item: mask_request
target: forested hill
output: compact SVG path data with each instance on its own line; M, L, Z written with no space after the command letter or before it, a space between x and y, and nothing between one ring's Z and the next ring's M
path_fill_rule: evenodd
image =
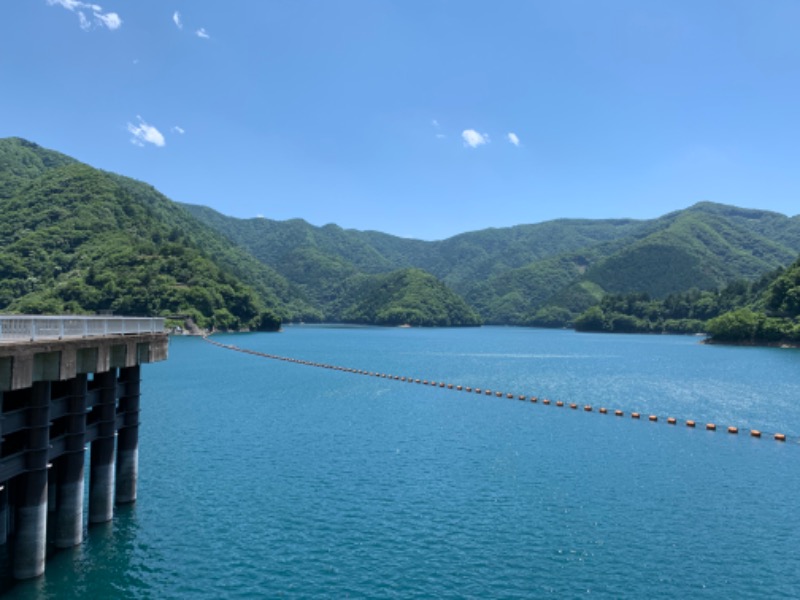
M737 280L718 291L701 291L696 289L679 294L673 294L662 300L653 299L641 293L606 295L597 306L591 307L575 320L574 326L579 331L622 333L710 333L709 342L747 344L800 345L800 258L787 269L779 269L754 281Z
M406 239L374 231L347 230L333 224L318 228L302 220L233 219L208 208L174 203L147 184L99 170L16 137L0 141L0 312L91 312L106 310L130 314L189 315L202 325L224 328L275 327L280 319L394 324L449 325L499 324L565 326L606 297L606 305L621 295L636 293L656 301L686 293L720 289L732 280L754 281L794 261L800 253L800 218L706 202L652 220L563 220L470 232L437 242Z
M209 208L185 205L190 212L296 284L327 314L344 278L362 274L374 274L415 267L435 275L467 300L488 323L549 326L566 324L608 293L645 293L657 299L694 288L715 290L736 279L755 279L768 272L791 263L800 253L800 217L704 202L653 220L561 220L465 233L445 240L430 242L401 238L378 232L346 230L332 224L317 228L300 219L281 222L260 218L243 220L227 217Z
M65 156L18 138L0 139L0 253L0 311L30 313L80 313L110 310L122 314L191 316L202 325L232 328L243 326L273 328L293 311L312 310L284 278L240 249L144 183L91 168Z
M276 329L282 320L311 321L330 319L369 323L435 325L475 325L481 321L461 299L430 275L406 272L375 277L361 274L349 280L343 272L336 287L321 291L314 275L315 257L303 262L300 256L295 269L305 275L291 281L234 243L146 184L90 167L66 156L18 138L0 139L0 212L0 311L19 313L91 313L110 310L118 314L189 317L203 327ZM332 295L328 302L319 301L324 292Z

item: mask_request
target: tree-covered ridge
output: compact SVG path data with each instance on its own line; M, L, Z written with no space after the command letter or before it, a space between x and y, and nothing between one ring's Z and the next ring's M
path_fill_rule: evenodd
M662 300L654 299L644 293L606 295L597 306L592 306L575 320L574 325L577 331L628 333L709 333L711 342L762 344L800 344L800 259L787 269L780 269L755 281L738 280L717 291L692 290L681 294L672 294Z
M766 344L800 344L800 258L795 263L772 279L767 289L750 302L732 311L727 312L709 321L707 329L711 336L711 342Z
M695 288L714 291L733 279L754 279L765 272L790 263L800 250L800 218L704 202L653 220L558 220L537 224L470 232L437 242L411 240L373 231L346 230L333 225L317 228L299 219L283 222L261 219L242 220L226 217L208 208L187 206L191 212L299 286L328 315L331 311L330 301L339 295L343 278L413 267L433 274L466 299L487 323L519 325L566 325L607 293L646 293L656 299Z
M231 245L147 185L100 171L18 139L0 140L0 154L5 158L0 175L0 187L8 192L0 201L3 219L0 223L0 311L30 313L115 311L119 313L158 315L182 314L193 316L202 325L224 327L273 327L280 323L276 310L283 308L272 289L263 295L237 277L235 272L252 270L253 280L266 286L268 280L281 278ZM238 268L229 270L224 267L226 261ZM18 164L34 166L24 170Z
M325 254L294 240L303 235L301 226L281 229L282 241L264 248L278 253L280 266L292 277L290 281L156 191L150 185L96 169L21 139L0 140L0 208L5 216L0 225L0 310L8 312L45 313L113 311L117 313L192 317L201 327L277 329L282 319L299 321L342 320L345 309L352 321L391 324L398 319L417 325L471 325L479 321L472 311L432 276L419 273L405 273L371 278L360 271L386 271L386 265L368 246L348 240L335 225L326 228ZM357 269L338 257L336 252L364 252ZM356 292L363 292L371 304L367 309Z
M234 219L207 208L173 203L147 184L89 167L70 158L19 139L0 140L0 206L5 217L0 229L0 310L33 312L110 310L143 314L190 314L203 324L233 328L278 320L341 321L424 324L472 324L479 321L508 325L568 326L593 306L603 314L603 330L691 330L730 309L718 301L726 292L718 292L727 281L738 280L753 290L760 274L787 265L800 251L800 218L704 202L652 220L564 220L471 232L434 242L401 238L378 232L347 230L334 225L315 227L302 220ZM763 298L747 310L771 310L770 319L788 319L793 306L792 281L784 280L780 301ZM716 313L699 318L678 315L671 304L685 296L685 303L717 306ZM624 310L620 308L632 293L638 298Z
M403 325L444 327L457 326L476 326L482 324L479 316L458 296L430 274L418 269L404 269L387 274L356 277L350 280L342 300L342 308L338 320L351 323L364 323L393 326Z

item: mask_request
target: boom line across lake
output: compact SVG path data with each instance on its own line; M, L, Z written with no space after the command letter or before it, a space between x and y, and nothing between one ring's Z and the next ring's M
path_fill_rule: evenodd
M364 370L266 353L214 341L208 335L204 335L203 340L220 348L269 359L354 374L369 376L393 381L418 384L430 387L508 399L515 399L532 403L540 403L547 406L564 407L577 411L581 407L576 403L565 403L560 400L555 401L531 395L497 391L489 389L404 376L395 375ZM701 427L710 432L715 432L722 429L712 422L698 425L698 421L691 419L678 419L672 416L666 417L650 414L645 418L652 423L663 422L674 427L680 422L692 429ZM800 438L789 440L785 434L777 432L770 433L757 429L749 429L749 436L753 438L771 438L776 441L783 442L791 441L795 444L800 444ZM584 412L624 417L626 413L620 409L610 409L606 407L595 408L589 404L581 406ZM725 430L729 434L737 436L740 432L740 428L736 426L728 426ZM629 411L630 419L643 420L642 412Z

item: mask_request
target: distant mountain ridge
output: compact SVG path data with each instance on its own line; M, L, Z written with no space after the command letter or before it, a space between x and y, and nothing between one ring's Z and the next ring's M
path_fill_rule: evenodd
M332 224L317 228L302 220L236 219L206 207L174 203L143 182L93 168L59 153L18 138L0 139L0 306L3 311L47 312L111 310L133 314L188 314L204 325L231 329L289 320L435 325L495 324L565 326L608 294L644 293L655 299L695 289L718 289L735 279L753 280L793 262L800 253L800 217L705 202L653 219L561 219L535 224L468 232L440 241L411 240L376 231L348 230Z
M326 313L329 293L343 278L409 268L421 269L435 275L467 300L488 323L521 325L544 324L555 309L562 309L562 317L575 316L598 301L604 293L644 292L656 298L692 289L716 289L737 278L753 279L795 260L800 252L800 217L705 202L653 219L573 220L561 219L537 224L468 232L441 241L425 242L372 231L345 230L333 224L317 228L300 219L282 222L261 218L244 220L227 217L207 207L184 205L188 211L297 285Z

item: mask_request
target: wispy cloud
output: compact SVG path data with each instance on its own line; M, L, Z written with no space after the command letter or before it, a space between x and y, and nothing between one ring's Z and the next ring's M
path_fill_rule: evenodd
M476 148L489 142L489 137L487 133L482 134L472 129L467 129L462 132L462 136L465 146Z
M440 125L437 119L432 119L431 123L433 126L434 127L438 129L440 128Z
M518 147L520 146L520 142L519 138L515 133L511 132L510 131L507 135L507 137L508 141L515 146Z
M103 14L95 12L94 16L97 21L106 27L111 30L115 30L121 27L122 23L121 19L117 13L109 13Z
M204 28L200 28L195 32L197 36L203 39L210 39L210 35L208 34Z
M171 128L171 131L182 135L186 132L185 131L182 127L176 125Z
M82 29L86 31L90 30L93 25L107 28L112 31L120 28L122 24L122 20L117 13L111 12L104 12L101 6L77 0L47 0L48 5L53 6L57 5L77 14L79 19L79 24ZM91 14L93 21L88 17L87 13Z
M172 19L175 24L179 29L183 29L183 25L179 11L175 11L173 15Z
M137 115L138 125L129 122L127 125L128 131L132 134L131 143L138 146L143 147L147 142L158 147L162 147L166 145L165 139L161 132L155 127L146 123L141 116Z

